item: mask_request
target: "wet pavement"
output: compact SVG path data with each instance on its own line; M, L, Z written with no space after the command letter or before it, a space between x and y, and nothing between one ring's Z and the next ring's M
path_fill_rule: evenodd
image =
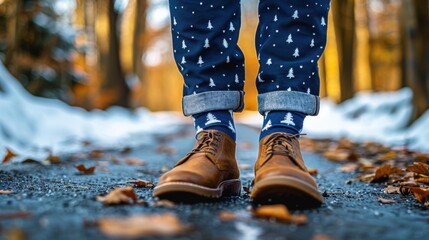
M182 222L190 226L190 231L176 239L321 239L325 237L332 239L427 239L429 235L429 209L422 206L410 196L390 195L383 193L384 185L358 182L346 183L354 174L339 172L338 164L330 162L315 154L304 153L307 165L318 170L317 180L321 192L324 192L326 202L318 209L295 211L293 213L305 214L308 218L308 224L298 225L253 218L249 213L251 203L248 195L244 191L240 197L229 198L218 202L191 204L179 204L172 208L155 207L148 205L132 205L106 206L96 200L96 196L104 195L116 187L132 185L128 183L135 177L156 182L162 171L173 166L175 162L190 150L194 143L191 126L185 126L179 133L167 136L153 136L151 141L146 144L127 152L127 156L142 159L147 163L141 167L128 164L112 164L107 155L111 154L120 159L125 158L117 151L109 152L99 159L63 159L60 163L48 165L29 163L0 165L0 190L13 190L14 193L0 195L0 239L8 239L11 235L11 229L17 229L29 239L95 239L106 238L94 224L97 219L108 216L126 216L137 214L172 212L176 214ZM238 126L237 151L237 158L241 167L241 179L244 187L250 182L253 176L252 166L257 154L258 140L258 131L244 126ZM93 175L83 175L78 173L75 166L81 163L90 166L99 164ZM135 188L138 197L149 202L153 201L150 188ZM216 216L223 210L234 211L238 217L232 221L223 221ZM382 204L377 201L377 197L400 200L396 203ZM21 213L13 218L7 214Z

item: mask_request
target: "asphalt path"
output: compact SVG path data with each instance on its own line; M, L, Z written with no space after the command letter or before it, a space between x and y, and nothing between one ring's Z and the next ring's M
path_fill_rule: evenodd
M0 194L0 239L11 239L16 231L27 239L102 239L106 238L96 225L96 221L104 217L122 217L137 214L147 214L171 212L176 214L182 222L191 227L186 233L174 238L181 239L324 239L402 239L429 239L429 209L422 206L410 196L390 195L383 192L384 184L370 184L359 182L348 182L354 174L340 172L338 164L330 162L316 154L304 153L304 157L308 166L318 170L316 177L320 190L325 197L325 203L318 209L291 211L295 214L305 214L308 218L308 223L303 225L290 224L252 217L249 211L251 204L248 194L243 191L241 196L214 202L191 204L179 204L172 208L155 207L150 204L107 206L96 200L96 196L105 195L116 187L133 185L128 182L135 178L139 178L156 182L159 176L192 148L194 141L191 126L183 126L180 132L166 136L158 135L149 137L150 141L126 153L126 158L133 157L146 161L146 165L138 166L123 163L112 164L109 155L115 156L119 160L124 158L124 154L114 150L105 152L99 156L76 158L62 156L60 163L48 165L36 163L16 163L0 165L0 190L14 190L12 194ZM237 151L237 158L241 167L241 180L245 187L253 178L253 164L257 154L258 134L256 130L243 126L238 126ZM154 201L151 188L134 188L138 198L150 202ZM82 163L89 167L99 162L94 174L87 175L78 173L74 166ZM231 211L236 215L236 219L231 221L223 221L217 215L223 211ZM377 197L399 200L397 203L383 204L377 201Z

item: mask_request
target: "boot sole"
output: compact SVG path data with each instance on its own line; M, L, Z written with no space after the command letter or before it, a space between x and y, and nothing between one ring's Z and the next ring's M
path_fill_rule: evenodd
M309 184L296 178L284 176L279 176L277 177L272 177L264 179L255 184L251 192L251 198L254 205L263 204L283 204L292 209L317 208L324 202L324 198L319 192L319 191Z
M157 197L161 199L166 199L177 202L196 202L219 199L223 197L236 196L240 195L241 191L241 183L239 179L230 179L232 180L227 180L220 183L217 188L210 188L196 184L183 182L173 182L165 183L154 188L153 196Z

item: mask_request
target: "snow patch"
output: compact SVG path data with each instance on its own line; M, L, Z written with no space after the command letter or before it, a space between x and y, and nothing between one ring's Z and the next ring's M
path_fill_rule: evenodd
M138 109L132 112L121 107L113 107L105 111L96 110L89 112L77 107L72 107L58 100L35 97L26 92L23 88L10 74L0 62L0 85L4 91L0 91L0 156L4 156L6 146L21 156L13 159L22 160L28 158L36 160L44 160L49 153L58 154L63 154L82 151L83 147L82 141L90 141L92 145L107 148L121 148L127 146L131 147L140 145L148 142L153 133L168 133L177 130L178 125L185 121L179 113L165 112L153 113L143 108Z

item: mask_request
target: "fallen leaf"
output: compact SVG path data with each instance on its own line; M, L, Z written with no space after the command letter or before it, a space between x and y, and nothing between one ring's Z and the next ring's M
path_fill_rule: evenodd
M174 202L167 200L157 200L159 201L154 201L152 204L153 207L157 207L172 208L176 207L176 204Z
M222 221L231 221L236 219L237 217L235 213L230 211L222 211L218 213L218 218Z
M428 184L429 186L429 177L424 177L416 176L414 179L415 182L420 183Z
M416 161L419 162L429 162L429 154L419 153L418 152L415 156Z
M88 168L87 168L82 164L76 166L75 167L80 173L85 174L92 174L96 168L96 166L92 166Z
M103 218L98 220L98 226L102 233L111 237L126 238L149 237L171 237L181 235L187 231L188 227L183 224L173 213L165 213L164 214L150 215L137 215L124 218Z
M382 181L388 179L391 174L402 174L403 172L402 170L397 167L393 167L390 165L383 165L376 170L374 178L370 181L373 182L377 182Z
M7 231L5 235L5 239L12 240L23 240L28 239L28 237L22 228L13 227Z
M89 153L89 157L92 158L100 158L104 157L104 154L102 150L100 149L95 149L93 150Z
M406 169L408 171L415 172L413 173L424 175L428 177L429 177L429 164L424 163L420 162L414 162L413 165L407 166Z
M105 196L98 196L97 195L96 200L104 203L105 204L109 205L128 204L137 203L137 196L134 191L134 189L135 188L127 186L129 187L116 188L110 192L110 193Z
M0 213L0 219L26 219L31 217L33 215L29 212L25 211L17 211L19 212L4 213Z
M358 164L356 163L346 163L348 164L341 165L339 169L342 172L355 172L358 167Z
M252 149L253 145L251 142L246 142L247 141L243 142L239 142L237 145L237 148L243 150L248 150Z
M250 188L245 186L243 186L243 191L248 194L252 193L251 192Z
M19 156L13 152L13 151L8 148L6 148L6 153L2 161L3 164L10 162L10 160L14 157Z
M312 175L317 175L318 174L318 170L314 168L309 168L308 171L309 174Z
M124 159L123 162L129 165L142 166L146 164L146 162L145 161L138 158L132 157L131 157Z
M268 218L272 218L281 221L298 224L303 224L307 223L307 217L304 215L291 215L285 205L280 204L276 204L278 205L266 205L253 210L253 215L257 217Z
M331 149L333 150L329 150L322 155L329 160L337 162L352 161L356 161L358 158L357 154L351 151L343 149Z
M381 154L378 157L377 156L378 160L382 161L386 161L391 160L397 156L397 153L394 151L389 151L389 152Z
M50 155L47 157L47 160L51 163L57 163L61 162L61 158L58 156L52 154L48 154Z
M247 170L252 169L252 166L249 164L239 164L239 168L242 170Z
M12 190L1 190L0 188L0 194L10 194L15 192Z
M173 154L177 152L177 149L176 148L162 145L160 146L155 150L158 152L168 154Z
M140 179L135 179L135 180L128 182L135 185L135 187L144 188L150 188L154 186L153 182L151 181Z
M429 188L423 189L425 188L411 188L410 191L411 192L413 193L417 201L426 206L429 206Z
M387 186L384 190L385 193L392 194L399 194L400 192L400 187L393 186L389 185L390 186Z
M311 240L332 240L335 239L331 237L331 236L323 234L317 234L313 236Z
M377 197L377 199L380 203L385 204L395 203L398 201L396 200L390 199L386 199L381 197Z

